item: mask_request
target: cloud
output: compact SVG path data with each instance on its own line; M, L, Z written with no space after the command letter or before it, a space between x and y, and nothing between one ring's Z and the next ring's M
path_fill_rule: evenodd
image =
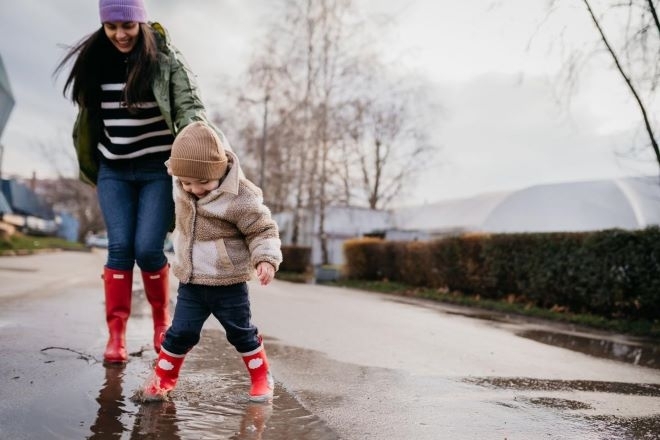
M620 79L605 67L589 72L570 106L559 107L550 75L556 66L556 58L544 60L543 42L525 57L525 47L536 26L533 16L542 8L525 0L510 0L493 13L478 2L446 3L429 0L396 1L358 0L363 11L396 12L399 25L391 36L381 35L391 54L406 69L416 69L435 83L437 90L430 91L444 109L429 126L442 149L438 159L418 180L418 186L411 189L407 202L423 202L550 182L658 172L654 160L636 161L626 153L637 143L645 143L639 128L639 113ZM71 149L70 135L76 109L62 94L63 76L54 81L53 70L65 52L61 45L71 45L100 26L96 0L59 0L55 2L27 0L0 3L0 27L6 37L0 40L0 51L17 101L1 140L5 148L2 173L29 176L35 170L40 177L52 173L53 164L40 153L40 148ZM146 0L151 20L162 22L196 74L204 101L211 105L225 99L227 83L239 81L258 39L264 35L266 18L274 16L273 9L281 3L268 0L228 0L221 2L206 0ZM570 17L575 29L585 17Z
M599 179L657 172L657 165L649 161L641 162L634 157L618 154L632 143L635 129L631 127L605 136L599 133L598 128L601 122L597 111L591 112L580 101L581 113L571 114L554 99L552 85L543 77L526 78L522 82L516 75L484 75L462 83L443 83L438 85L440 98L447 111L447 117L438 122L437 135L443 145L445 162L439 169L430 170L421 177L414 195L417 200L430 202L449 198L464 197L486 192L517 189L537 184L566 181ZM586 98L578 96L577 101Z

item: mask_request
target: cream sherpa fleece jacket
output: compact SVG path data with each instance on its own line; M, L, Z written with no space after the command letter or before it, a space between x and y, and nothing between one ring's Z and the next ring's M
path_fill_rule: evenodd
M174 257L172 264L173 273L182 283L205 285L228 285L247 281L253 276L256 266L263 261L271 263L277 271L282 260L281 245L277 223L272 219L270 211L263 203L262 190L241 175L237 156L227 149L230 168L219 187L200 199L185 191L177 178L174 179L174 194L176 217L175 229L173 233Z

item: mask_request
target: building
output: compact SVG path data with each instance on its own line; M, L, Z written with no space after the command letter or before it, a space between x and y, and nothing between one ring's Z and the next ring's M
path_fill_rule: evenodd
M343 264L343 243L352 237L377 236L392 240L423 240L470 232L506 233L527 232L561 232L592 231L617 228L632 230L660 224L660 179L654 176L537 185L515 191L480 194L472 197L383 211L349 207L330 207L326 213L325 230L327 238L330 264ZM321 264L320 240L318 236L319 220L307 212L298 244L312 246L312 264ZM274 215L282 232L283 244L291 244L292 217L289 212Z
M325 227L329 261L333 264L341 264L343 260L343 245L345 241L356 237L360 237L392 229L391 216L389 212L356 207L328 207L326 215ZM321 240L318 233L319 229L319 218L307 210L303 212L298 244L312 247L312 263L318 266L322 261ZM287 212L273 215L279 227L281 240L285 244L291 244L293 235L293 213Z
M399 228L427 230L434 236L465 232L488 232L492 233L590 231L617 228L632 230L645 228L650 225L660 225L660 178L652 176L590 181L569 182L531 186L517 191L484 194L465 199L445 201L414 208L408 208L394 211L395 223Z
M45 202L32 190L28 186L13 179L0 179L0 192L10 209L8 212L0 212L2 222L9 224L22 232L33 235L38 235L53 236L57 234L58 228L58 222L51 206Z

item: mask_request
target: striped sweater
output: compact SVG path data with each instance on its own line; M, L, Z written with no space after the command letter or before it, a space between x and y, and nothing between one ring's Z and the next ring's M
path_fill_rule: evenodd
M101 87L101 115L103 122L103 130L98 148L103 158L108 160L131 159L156 154L164 161L169 155L174 138L166 123L153 95L149 97L143 102L139 104L137 111L130 112L122 97L125 85L127 65L130 61L126 58L115 59L104 70Z

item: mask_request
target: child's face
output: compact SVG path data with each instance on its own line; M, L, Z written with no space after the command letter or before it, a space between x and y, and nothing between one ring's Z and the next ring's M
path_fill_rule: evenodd
M199 199L203 197L218 187L220 183L220 180L203 180L195 179L184 177L179 177L179 181L181 182L182 186L185 191L194 195Z

